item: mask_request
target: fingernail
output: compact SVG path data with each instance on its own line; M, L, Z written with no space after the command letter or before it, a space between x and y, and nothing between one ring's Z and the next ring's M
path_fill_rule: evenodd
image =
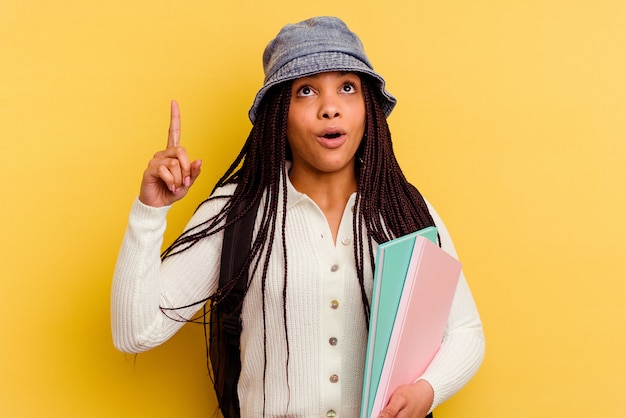
M191 183L191 181L190 176L188 176L184 179L184 183L185 187L189 187Z

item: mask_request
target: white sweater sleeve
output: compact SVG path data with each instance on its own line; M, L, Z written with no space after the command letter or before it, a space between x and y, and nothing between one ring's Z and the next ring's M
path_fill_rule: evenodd
M464 275L461 273L451 309L441 348L425 372L420 378L429 382L433 388L435 396L431 410L449 398L463 387L477 371L484 358L485 342L482 324L475 303ZM443 249L450 254L457 258L456 251L446 227L434 209L429 204L429 208L439 232Z
M136 199L131 210L129 221L119 254L114 273L111 296L111 320L114 345L121 351L133 353L142 352L161 344L175 334L203 305L201 301L214 291L218 280L222 235L218 234L201 240L197 244L183 252L168 258L162 263L160 257L166 223L166 217L169 207L157 208L146 206ZM188 228L207 219L224 204L218 199L203 204L189 222Z

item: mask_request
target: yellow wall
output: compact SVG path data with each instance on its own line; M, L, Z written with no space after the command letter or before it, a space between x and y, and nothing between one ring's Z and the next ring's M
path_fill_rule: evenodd
M164 346L136 357L121 354L112 347L109 324L110 279L130 205L137 192L142 170L153 152L165 145L170 98L179 99L183 117L183 141L192 156L204 158L204 173L190 196L170 213L171 240L238 150L250 126L245 115L262 77L260 58L263 47L283 24L319 14L340 15L361 36L377 69L384 74L399 104L390 121L399 157L408 177L435 203L453 233L484 322L488 344L486 360L473 382L437 411L437 417L626 417L626 257L624 251L626 200L626 3L622 0L475 0L379 2L359 0L306 2L109 0L105 2L0 0L0 177L3 188L0 206L0 316L2 320L0 352L0 417L206 417L213 411L214 401L206 371L201 329L189 326Z

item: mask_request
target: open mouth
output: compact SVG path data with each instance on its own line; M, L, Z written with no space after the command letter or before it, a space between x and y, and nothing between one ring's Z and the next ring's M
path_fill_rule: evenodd
M328 139L333 139L337 138L342 135L341 134L337 132L338 133L328 133L322 136L325 138Z

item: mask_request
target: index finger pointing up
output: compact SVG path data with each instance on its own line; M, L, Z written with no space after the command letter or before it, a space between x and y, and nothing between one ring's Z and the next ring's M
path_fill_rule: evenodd
M171 100L171 114L169 130L168 137L168 141L167 148L179 146L180 142L180 112L178 104L175 100Z

